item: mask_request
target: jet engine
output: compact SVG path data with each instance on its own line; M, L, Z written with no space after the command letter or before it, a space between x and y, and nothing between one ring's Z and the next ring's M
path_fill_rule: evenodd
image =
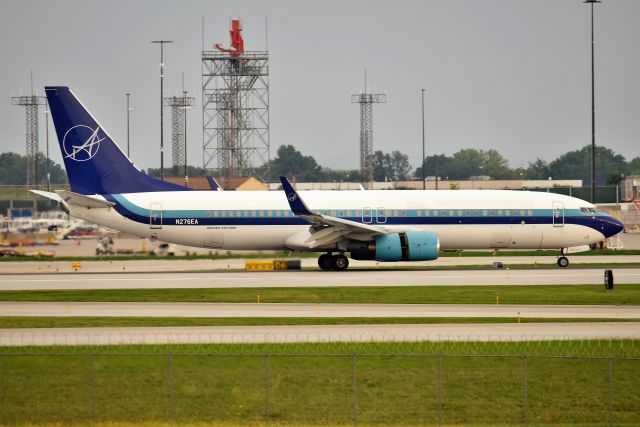
M358 242L354 242L348 246L352 258L358 260L397 261L427 261L437 259L440 245L439 239L437 234L429 232L413 231L407 231L409 232L384 234L376 237L374 241L362 243Z

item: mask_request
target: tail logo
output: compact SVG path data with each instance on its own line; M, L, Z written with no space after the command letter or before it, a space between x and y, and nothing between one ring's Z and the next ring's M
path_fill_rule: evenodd
M100 137L99 135L100 129L99 125L95 130L85 125L76 125L68 130L65 134L63 140L63 149L65 153L65 158L69 158L75 161L86 161L92 159L97 153L100 147L100 143L106 139L106 136Z

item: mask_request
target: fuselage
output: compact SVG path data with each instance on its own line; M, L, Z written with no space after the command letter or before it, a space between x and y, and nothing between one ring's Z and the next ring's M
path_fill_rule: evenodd
M438 235L441 249L557 249L597 243L620 231L620 223L606 214L596 212L594 206L580 199L551 193L498 190L444 190L440 191L304 191L298 192L310 209L320 214L378 226L390 231L428 231ZM292 212L284 193L279 191L228 192L206 191L176 191L101 195L116 205L108 209L90 209L73 206L70 212L73 216L143 237L190 246L237 250L310 250L304 243L310 224ZM313 250L324 251L331 248L321 247Z

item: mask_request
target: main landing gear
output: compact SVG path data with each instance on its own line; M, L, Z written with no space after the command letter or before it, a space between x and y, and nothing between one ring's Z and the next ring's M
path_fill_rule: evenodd
M340 254L332 255L331 253L327 253L322 255L318 259L318 266L323 270L328 270L343 271L347 269L349 264L348 258L344 254Z
M564 249L561 249L561 256L557 258L557 263L559 267L564 268L568 266L569 264L569 259L565 256L564 255Z

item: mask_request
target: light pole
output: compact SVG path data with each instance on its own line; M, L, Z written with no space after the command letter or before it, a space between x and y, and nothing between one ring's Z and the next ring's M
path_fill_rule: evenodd
M184 125L184 171L185 187L188 187L188 170L187 151L188 153L187 146L187 111L191 108L187 106L183 106L182 108L184 116L183 115ZM183 90L183 98L186 102L188 91Z
M126 93L127 105L127 156L130 160L130 112L134 110L130 106L130 93Z
M160 179L164 181L164 155L163 132L163 87L164 73L163 50L163 45L169 43L174 43L170 40L155 40L150 42L153 44L160 44Z
M425 123L424 102L424 98L425 88L421 89L422 101L422 169L422 178L423 190L427 189L426 188L425 175Z
M47 186L47 192L50 192L51 176L50 172L49 155L49 128L48 124L49 120L49 115L50 113L48 105L48 100L45 104L45 119L46 141L46 164Z
M594 60L594 4L602 2L599 0L584 0L582 4L590 4L591 8L591 86L592 132L591 157L591 203L595 203L595 187L596 183L595 166L596 145L595 144L595 93Z

